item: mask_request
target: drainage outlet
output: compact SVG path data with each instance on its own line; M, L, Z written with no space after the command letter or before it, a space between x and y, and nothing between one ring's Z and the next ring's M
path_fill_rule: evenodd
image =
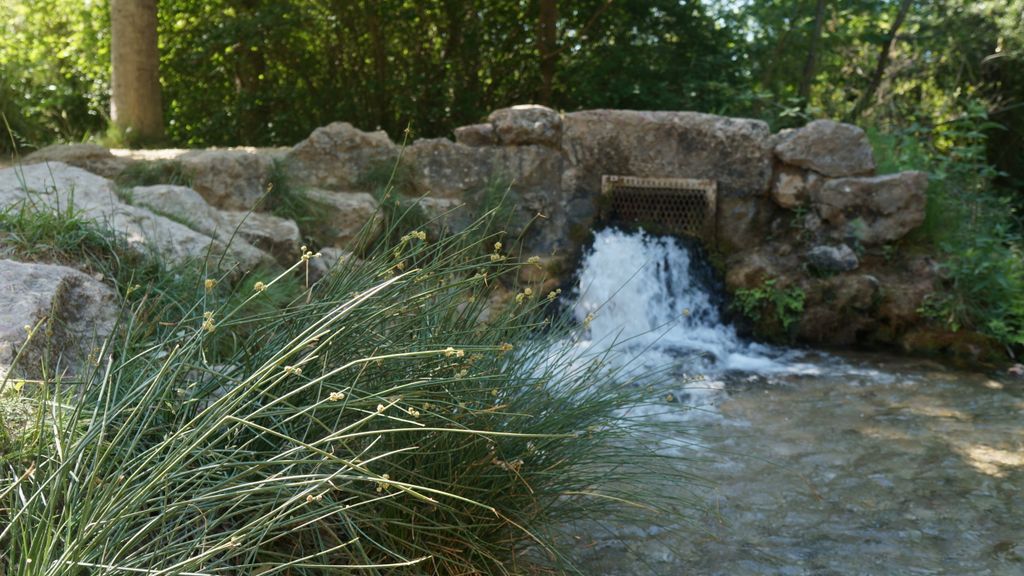
M617 222L636 224L651 232L685 235L695 237L707 245L713 244L716 236L716 208L717 186L715 181L703 179L665 178L650 178L627 176L605 175L602 179L602 192L605 197L606 219Z

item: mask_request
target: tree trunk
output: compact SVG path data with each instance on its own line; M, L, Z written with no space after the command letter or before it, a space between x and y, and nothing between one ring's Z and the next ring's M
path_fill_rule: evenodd
M542 82L539 93L539 103L550 106L552 97L554 79L556 72L558 55L557 42L557 29L558 11L557 0L539 0L538 31L538 48L540 59L540 69Z
M163 125L161 92L159 80L159 56L157 42L157 9L156 0L111 0L111 119L115 126L124 132L131 143L151 142L161 139L163 135Z
M867 87L858 100L847 120L849 122L855 122L871 104L882 80L890 58L891 50L895 42L898 33L914 0L902 0L899 9L896 20L894 21L880 50L876 66Z
M826 2L826 0L817 0L814 27L810 41L807 57L798 91L798 95L802 101L805 109L809 106L811 89L816 71L816 62L818 49L822 33Z

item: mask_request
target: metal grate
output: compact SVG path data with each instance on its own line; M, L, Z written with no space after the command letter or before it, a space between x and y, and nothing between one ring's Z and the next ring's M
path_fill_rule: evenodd
M714 180L673 178L647 178L627 176L605 175L602 179L602 191L608 200L605 204L610 212L607 216L612 220L639 224L652 232L679 234L694 236L706 242L713 241L715 233L717 185Z

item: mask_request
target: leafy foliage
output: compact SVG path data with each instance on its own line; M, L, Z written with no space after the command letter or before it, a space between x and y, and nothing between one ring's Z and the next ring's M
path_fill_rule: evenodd
M982 234L957 244L949 243L942 245L948 257L942 266L951 284L951 292L934 295L927 301L924 310L929 315L944 322L954 331L967 327L987 333L1005 344L1024 346L1024 261L1020 246L1020 237L1009 233L1005 228L997 228L986 234Z
M777 285L778 279L765 279L759 287L735 290L733 306L756 324L764 336L771 336L774 326L780 326L782 335L790 334L790 329L802 316L806 294L799 286L782 287Z
M744 71L736 57L739 41L734 30L722 26L703 2L679 2L675 0L647 0L620 2L590 2L593 6L585 9L566 2L573 14L564 25L567 30L586 29L585 40L566 48L556 92L556 104L567 109L590 108L616 108L650 110L666 110L743 111L736 101L746 90ZM570 18L592 17L599 12L599 17L590 24Z
M446 136L454 126L476 122L495 108L534 100L567 110L586 108L687 109L763 117L778 129L821 116L868 122L889 131L919 124L937 127L962 115L970 102L984 101L992 119L1010 129L989 131L986 155L1001 171L1000 183L1019 188L1024 179L1024 160L1017 154L1024 131L1024 108L1019 104L1024 82L1024 1L922 0L911 2L899 30L892 29L906 0L769 0L743 3L708 0L558 0L555 12L553 48L542 45L540 3L517 0L160 0L159 32L167 132L173 143L186 146L294 144L317 126L343 119L365 129L384 128L396 139L409 125L421 136ZM107 1L15 0L0 5L0 105L21 145L80 139L104 134L109 96L109 20ZM875 70L881 50L888 46L885 68ZM543 74L542 61L553 66L550 79Z
M877 157L886 159L879 167L883 172L915 167L928 170L930 179L926 220L914 239L940 249L943 255L942 270L950 289L946 292L932 295L923 311L954 330L968 328L985 332L1006 344L1024 345L1024 262L1021 255L1022 241L1012 196L996 184L1000 172L987 163L986 150L989 131L1000 127L990 121L983 105L975 102L961 118L937 128L914 126L902 132L887 135L873 134Z
M106 127L106 118L109 107L109 16L106 2L73 0L32 0L0 3L0 106L22 144L37 145L55 140L79 140L89 135L102 134ZM8 148L10 141L0 138L0 149Z
M540 53L533 24L538 18L536 2L477 0L357 0L322 2L311 0L162 0L159 4L159 32L167 134L176 145L294 144L316 127L341 118L365 129L383 128L396 138L410 124L419 135L444 136L455 126L475 122L495 108L541 99ZM555 76L548 104L560 108L607 107L720 109L742 82L740 65L730 56L735 40L700 2L576 0L559 2ZM109 47L107 3L64 0L16 1L0 9L6 23L0 38L0 69L5 70L4 83L25 99L12 106L46 130L45 140L74 140L104 132L107 106Z

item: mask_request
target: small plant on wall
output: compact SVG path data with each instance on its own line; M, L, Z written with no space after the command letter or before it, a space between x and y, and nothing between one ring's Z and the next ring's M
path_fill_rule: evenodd
M756 332L763 337L771 339L790 338L791 330L803 314L806 294L799 286L780 287L777 279L765 279L759 286L747 289L740 289L735 292L732 307L754 323Z

